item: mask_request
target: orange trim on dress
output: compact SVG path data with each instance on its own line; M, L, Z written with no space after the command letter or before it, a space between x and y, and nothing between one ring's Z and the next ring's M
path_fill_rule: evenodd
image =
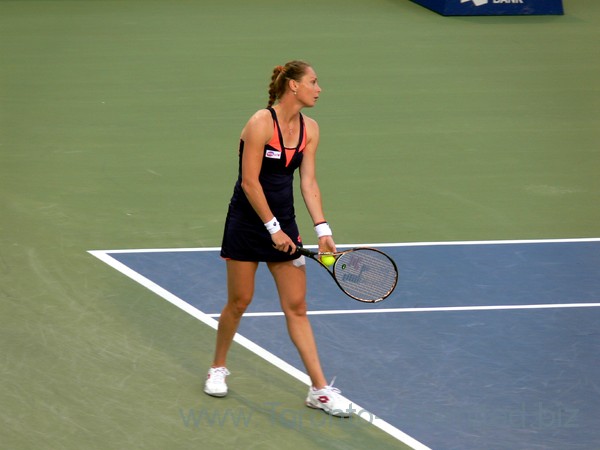
M281 151L279 137L278 123L274 120L273 122L274 128L273 136L267 145L268 145L279 151Z

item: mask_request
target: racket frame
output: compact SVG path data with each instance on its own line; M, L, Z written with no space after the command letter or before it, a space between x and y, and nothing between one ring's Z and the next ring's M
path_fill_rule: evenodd
M395 261L388 255L384 252L378 249L370 247L357 247L338 252L317 252L301 247L297 247L297 253L305 256L318 262L321 266L325 268L342 292L353 299L365 303L377 303L384 300L391 295L397 285L398 279L398 270ZM382 255L390 261L395 271L395 279L389 291L381 297L376 299L363 299L351 294L345 290L336 277L336 266L339 260L342 255L358 251L373 251ZM335 258L335 262L329 266L325 265L320 258L323 256L332 256Z

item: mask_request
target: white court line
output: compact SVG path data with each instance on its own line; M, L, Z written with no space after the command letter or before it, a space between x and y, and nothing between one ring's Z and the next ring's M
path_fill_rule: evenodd
M517 310L575 308L600 307L600 303L564 303L562 304L541 304L519 305L489 305L475 306L453 307L433 307L411 308L388 308L352 310L324 310L308 311L307 315L332 315L355 314L401 313L432 312L478 311L511 310ZM283 312L277 311L275 312L263 312L245 313L243 317L261 317L284 316ZM210 317L218 318L220 314L206 314Z
M207 325L216 330L218 323L215 319L199 310L124 264L111 257L108 253L134 253L134 251L104 251L94 250L89 253L148 289ZM270 352L241 335L236 333L234 341L308 386L311 384L309 377L304 373ZM358 417L366 421L416 450L431 450L430 448L353 402L353 407L356 411ZM162 250L166 251L179 251L177 250Z
M384 243L345 245L339 247L356 247L360 246L371 247L403 247L426 246L457 246L480 245L499 245L522 244L536 244L559 243L573 243L596 242L600 242L600 237L595 238L574 238L552 239L540 239L518 240L492 240L470 241L455 241L433 242Z
M475 245L499 245L522 244L566 243L600 242L600 237L595 238L575 238L553 239L508 240L492 240L470 241L454 241L432 242L385 243L337 244L337 247L342 248L367 247L404 247L427 246L452 246ZM116 254L121 253L134 253L189 252L220 251L220 247L200 247L196 248L171 248L137 249L99 250L88 251L92 254L95 252L112 253ZM306 245L305 248L316 248L316 245Z

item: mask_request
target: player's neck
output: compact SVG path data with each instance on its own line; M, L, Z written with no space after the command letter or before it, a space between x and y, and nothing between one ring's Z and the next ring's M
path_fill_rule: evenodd
M278 120L281 126L288 126L293 124L297 122L300 111L303 108L297 104L292 104L289 102L281 102L274 106L274 108L277 114Z

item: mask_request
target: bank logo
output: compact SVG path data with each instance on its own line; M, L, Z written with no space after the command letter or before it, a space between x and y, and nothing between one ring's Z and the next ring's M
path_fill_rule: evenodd
M524 4L523 0L492 0L492 3L497 4ZM461 4L464 3L471 1L473 2L475 6L481 6L489 3L491 1L487 0L461 0Z
M488 3L488 0L461 0L461 3L466 3L470 1L472 1L475 5L476 6L480 6L484 5Z

